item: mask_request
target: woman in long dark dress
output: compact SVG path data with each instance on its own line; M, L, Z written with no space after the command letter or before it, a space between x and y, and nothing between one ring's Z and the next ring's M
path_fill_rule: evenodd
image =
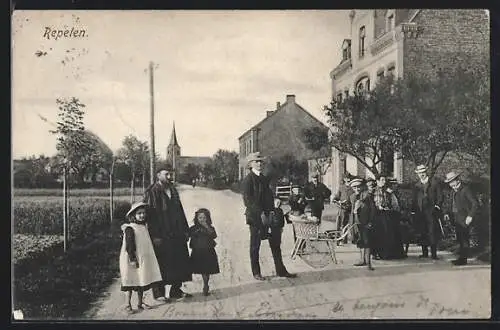
M376 242L378 253L381 259L398 259L404 257L404 251L400 233L399 218L399 205L397 199L392 190L388 189L386 185L386 177L383 175L379 175L376 180L377 184L374 193L374 200L377 211L376 216L376 223L377 227Z
M203 293L206 297L209 293L209 287L208 283L211 274L215 274L220 273L218 258L215 249L216 244L215 239L218 236L212 224L210 213L208 209L203 208L196 211L194 219L194 225L189 228L190 239L190 247L192 251L190 258L193 274L201 274L203 279Z

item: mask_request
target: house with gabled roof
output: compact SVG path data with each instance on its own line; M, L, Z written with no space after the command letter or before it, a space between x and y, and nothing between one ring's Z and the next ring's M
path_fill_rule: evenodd
M319 120L297 103L295 95L286 95L286 102L282 104L278 101L275 110L267 111L263 119L243 133L239 138L239 176L240 180L244 178L248 170L246 159L249 154L257 151L269 158L278 158L290 154L294 155L296 159L306 161L316 156L307 147L303 139L303 132L305 128L318 127L327 130L327 127Z

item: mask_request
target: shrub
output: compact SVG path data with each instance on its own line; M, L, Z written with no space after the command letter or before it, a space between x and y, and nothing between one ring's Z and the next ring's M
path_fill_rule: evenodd
M51 251L61 246L63 241L63 237L59 235L36 235L14 234L12 243L13 257L13 261L14 265L21 265L36 259L43 258L44 254L52 255Z
M82 318L92 305L112 282L115 277L119 274L118 259L121 241L120 235L115 231L108 228L92 236L92 244L86 244L84 248L73 247L64 254L61 247L55 249L54 253L46 254L45 258L36 257L22 267L18 264L14 265L14 275L13 309L22 309L25 319L55 319ZM23 239L22 244L32 244Z
M63 203L62 199L55 199L42 201L38 200L22 200L14 202L14 233L19 234L52 235L61 235L63 231ZM71 239L83 238L88 235L100 230L104 227L110 225L109 210L109 202L104 199L81 198L83 199L69 199L69 232ZM123 201L115 201L115 214L120 217L124 211L129 209L130 203Z

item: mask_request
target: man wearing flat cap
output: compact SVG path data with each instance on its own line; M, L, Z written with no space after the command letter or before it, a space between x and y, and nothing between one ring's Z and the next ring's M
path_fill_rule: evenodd
M319 176L320 175L316 174L312 177L312 181L307 184L304 190L305 195L306 199L310 201L309 203L311 210L312 216L317 217L321 222L322 211L323 213L325 199L329 199L331 194L331 190L327 188L325 184L324 184L318 180Z
M467 254L469 246L470 227L477 213L478 207L478 203L477 198L469 187L461 182L458 173L452 171L447 174L444 182L448 184L453 190L451 203L452 207L452 211L453 221L455 225L456 237L459 244L458 259L451 261L455 265L467 265Z
M259 259L261 240L268 238L275 265L277 275L281 277L295 277L295 274L290 274L286 269L283 263L281 251L281 228L275 229L271 228L271 235L267 238L267 231L263 220L268 218L270 213L274 211L274 200L273 193L270 187L268 178L262 174L262 165L265 158L258 152L249 154L247 159L248 165L251 169L249 173L244 179L242 184L243 192L243 197L245 208L246 222L249 227L250 233L250 253L251 267L254 278L261 281L266 279L261 274Z
M415 185L413 192L413 197L412 214L414 214L418 229L422 251L420 257L425 258L429 257L428 247L430 246L432 259L437 260L437 245L442 235L440 218L442 214L443 193L442 192L441 183L435 178L430 178L428 174L428 168L424 165L418 165L415 171L419 180Z

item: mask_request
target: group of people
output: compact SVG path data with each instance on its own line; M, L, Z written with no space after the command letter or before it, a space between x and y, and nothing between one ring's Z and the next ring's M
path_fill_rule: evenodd
M151 307L143 301L143 292L152 288L153 299L169 301L193 297L188 293L181 290L182 282L192 281L192 274L201 274L203 281L203 292L205 296L209 295L209 279L211 274L216 274L220 272L217 255L215 250L217 233L212 223L210 211L206 208L202 208L196 211L193 220L193 225L189 227L179 195L172 181L173 172L163 169L157 172L157 181L145 190L144 200L133 204L127 214L127 223L122 225L123 239L119 262L121 279L121 290L128 293L128 302L125 308L129 312L134 312L131 303L132 292L137 292L138 298L137 310L147 309ZM165 285L170 285L169 295L166 296ZM188 249L188 242L191 249L191 255Z
M403 238L404 232L401 222L401 208L397 197L392 188L388 184L386 176L382 174L373 179L352 178L348 176L344 179L345 184L333 198L341 207L338 222L339 229L351 223L355 224L350 238L361 250L361 261L354 265L358 266L366 266L373 271L371 258L380 259L395 259L407 257L409 241ZM430 178L428 174L428 168L424 165L420 165L414 170L418 177L418 181L414 186L410 213L415 222L404 224L412 227L416 233L422 250L421 258L427 258L438 259L437 246L444 233L442 219L451 219L455 226L457 239L459 244L458 259L451 261L455 265L467 265L467 252L469 245L470 226L477 213L478 207L477 197L473 194L470 188L462 183L459 174L453 172L447 173L444 183L449 185L453 191L450 210L443 210L444 195L442 189L442 185L436 177Z
M138 295L138 310L151 307L143 302L143 292L152 288L153 299L169 301L192 297L181 289L182 283L192 280L192 274L201 274L203 281L203 295L209 295L209 276L220 272L217 255L215 249L217 235L208 209L202 208L195 212L193 225L189 227L178 192L172 181L172 172L162 168L157 174L157 181L146 189L143 201L133 204L127 214L128 222L122 225L123 241L120 256L120 267L122 290L128 292L127 311L132 312L131 297L134 290ZM346 177L344 186L332 197L330 190L315 177L307 184L302 192L294 189L289 199L290 214L304 214L309 209L311 216L321 221L325 200L330 199L338 204L341 210L337 220L338 230L342 230L346 225L353 224L350 239L361 250L361 259L355 266L366 266L373 271L372 259L392 259L405 257L408 251L408 243L404 249L400 222L401 216L398 198L387 182L388 178L382 174L373 179ZM422 252L421 258L430 258L437 259L437 246L442 234L441 217L451 218L455 224L460 256L452 263L456 265L467 265L467 252L471 224L475 218L478 207L477 199L469 187L461 182L460 175L454 172L447 173L445 181L453 190L451 208L446 214L443 209L443 193L437 177L429 178L427 166L419 165L415 171L419 179L414 188L411 212L414 216ZM270 187L270 179L262 173L264 157L258 152L249 155L247 159L250 170L242 183L242 190L246 221L250 235L250 265L253 277L260 281L266 280L261 271L259 257L262 240L269 240L277 277L296 278L297 274L289 273L283 262L281 247L282 234L285 223L292 223L281 207L281 200L275 197ZM168 297L165 289L166 285L171 285Z

